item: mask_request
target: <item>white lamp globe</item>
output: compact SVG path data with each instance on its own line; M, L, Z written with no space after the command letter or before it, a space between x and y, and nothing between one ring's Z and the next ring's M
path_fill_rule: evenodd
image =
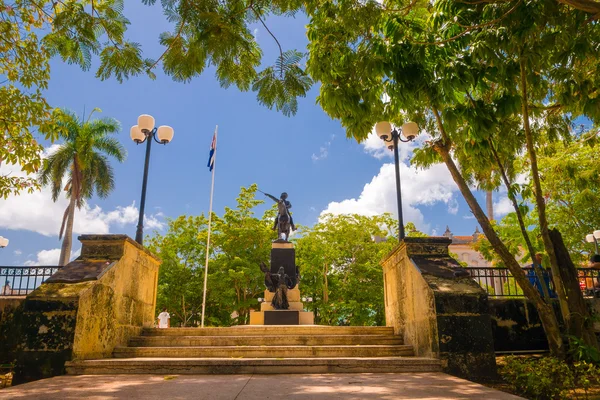
M586 241L590 243L593 243L595 241L594 236L593 234L590 234L586 235Z
M600 239L600 230L595 230L593 233L594 238L599 239Z
M0 248L6 247L8 245L9 241L8 239L1 236L0 237Z
M402 132L404 137L409 140L413 140L419 133L419 129L418 125L414 122L408 122L402 125Z
M378 122L375 126L375 129L377 134L382 140L386 140L391 134L392 130L392 124L387 121L380 121L382 122Z
M142 132L147 131L149 131L148 132L153 130L155 125L155 119L151 115L143 114L138 117L138 124L139 128Z
M173 128L169 126L163 125L158 128L157 133L158 139L161 143L165 144L169 143L172 139L174 135L174 130Z
M144 141L145 137L144 133L140 130L138 125L135 125L131 127L130 131L130 135L132 140L137 143L140 143Z

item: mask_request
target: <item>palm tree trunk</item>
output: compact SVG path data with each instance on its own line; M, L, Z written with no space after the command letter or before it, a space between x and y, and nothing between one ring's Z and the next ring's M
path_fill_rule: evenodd
M535 288L531 284L517 261L495 232L490 222L471 191L467 183L450 155L450 139L445 130L438 110L432 107L444 143L434 143L434 148L442 158L463 196L495 251L510 271L528 299L532 301L537 311L546 335L551 353L556 357L564 358L566 353L563 344L557 319L550 304L546 303Z
M493 209L493 194L491 190L487 190L489 191L486 191L486 206L488 219L491 221L494 220Z
M64 266L69 262L71 255L72 245L73 225L74 221L75 201L75 196L72 194L70 198L67 221L59 259L59 266Z

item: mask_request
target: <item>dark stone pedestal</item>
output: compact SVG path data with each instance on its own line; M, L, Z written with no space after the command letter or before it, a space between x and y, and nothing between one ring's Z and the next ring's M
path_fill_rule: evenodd
M299 316L299 310L277 310L275 311L264 311L264 325L300 325Z
M271 258L270 273L277 273L280 267L284 267L284 270L287 275L291 277L296 277L295 252L295 248L272 248L271 253Z

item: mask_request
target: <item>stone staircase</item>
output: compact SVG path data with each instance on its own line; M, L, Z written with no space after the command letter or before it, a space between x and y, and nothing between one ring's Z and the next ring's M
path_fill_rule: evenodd
M111 359L72 361L66 364L67 374L224 374L247 373L266 374L289 373L392 372L424 372L441 371L440 361L436 359L415 357L411 346L404 345L401 337L394 335L391 327L334 327L313 325L309 326L243 326L224 328L190 328L146 329L140 336L130 339L128 347L116 347Z

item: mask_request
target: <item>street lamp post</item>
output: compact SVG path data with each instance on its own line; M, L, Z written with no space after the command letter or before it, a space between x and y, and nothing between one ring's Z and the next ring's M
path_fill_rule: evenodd
M152 141L153 140L160 144L165 145L171 141L175 132L172 127L164 125L155 128L155 120L151 115L143 114L138 117L138 124L131 127L130 132L131 139L139 145L145 141L147 142L146 149L141 198L139 216L135 239L138 244L143 245L143 224L145 204L146 193L150 154Z
M375 129L378 136L387 144L388 149L393 150L394 152L396 180L397 200L398 211L399 231L399 240L402 241L405 236L402 209L401 188L400 179L399 159L398 146L399 142L410 142L414 140L419 133L419 128L417 124L413 122L407 122L399 130L393 127L388 121L377 122ZM402 139L403 135L406 139Z
M586 235L586 241L590 243L594 243L595 245L595 254L599 254L598 247L598 240L600 240L600 230L596 230L591 234Z

